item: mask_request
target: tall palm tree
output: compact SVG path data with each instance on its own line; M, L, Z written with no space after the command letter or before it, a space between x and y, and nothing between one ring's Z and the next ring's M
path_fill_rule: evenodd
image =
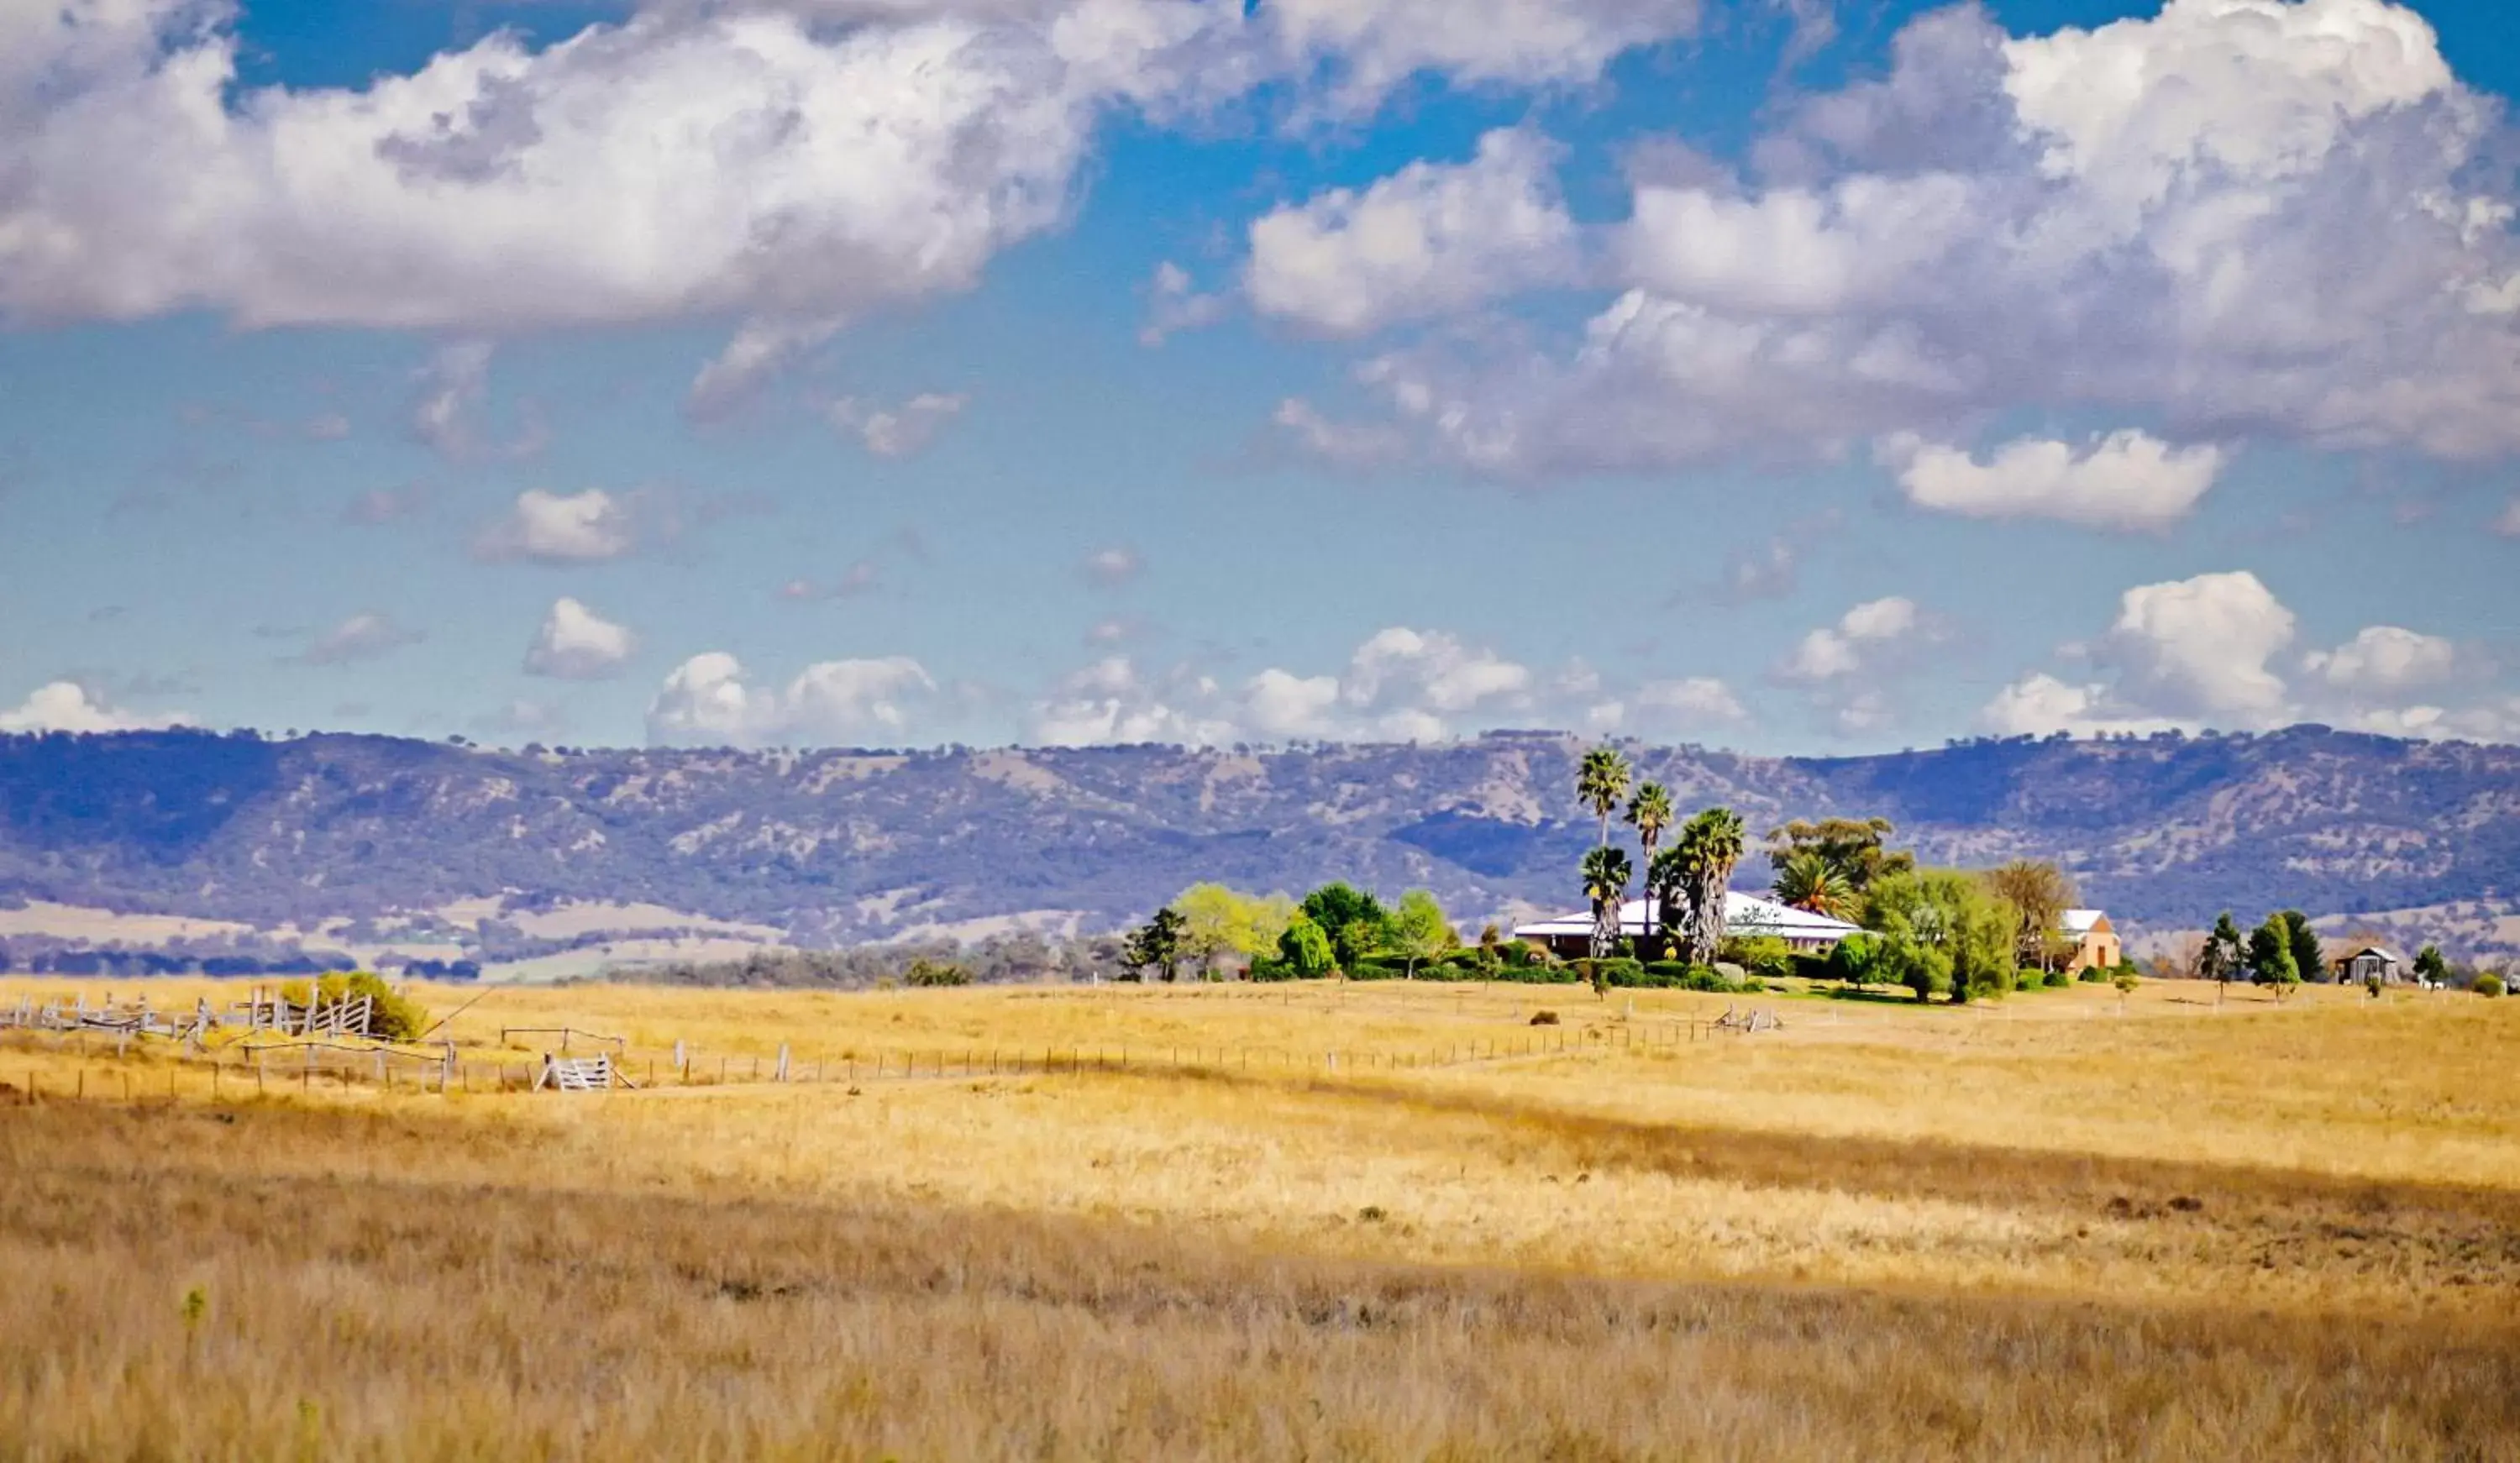
M1607 823L1611 814L1626 796L1630 785L1630 769L1624 756L1614 747L1604 744L1587 752L1581 762L1576 781L1576 790L1580 801L1597 813L1600 823L1598 846L1607 846Z
M1685 904L1688 879L1688 861L1682 848L1661 849L1646 865L1645 893L1652 906L1651 917L1661 928L1668 943L1674 938L1672 932L1687 929L1688 919Z
M1595 959L1607 959L1614 951L1618 935L1619 911L1632 876L1631 863L1623 850L1602 845L1587 853L1581 866L1585 892L1595 918L1590 951Z
M1793 854L1777 869L1772 888L1777 898L1786 906L1830 917L1841 917L1853 900L1853 891L1845 875L1818 851L1806 851Z
M1712 963L1726 935L1725 900L1732 872L1745 849L1745 831L1739 816L1727 807L1704 809L1682 829L1676 847L1684 856L1685 891L1688 911L1690 958L1699 963Z
M1639 785L1626 810L1624 820L1638 829L1642 850L1641 864L1650 877L1661 836L1673 821L1673 804L1668 789L1658 782L1646 781ZM1654 903L1649 899L1645 912L1645 932L1650 936L1654 927Z

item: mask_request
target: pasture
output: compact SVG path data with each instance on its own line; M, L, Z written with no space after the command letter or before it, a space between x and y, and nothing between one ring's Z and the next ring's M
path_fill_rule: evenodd
M2520 1457L2520 1000L2310 988L2286 1002L2183 984L2033 992L1976 1007L1402 983L809 993L578 988L421 989L457 1044L458 1079L262 1072L52 1037L0 1041L0 1451L16 1457ZM602 1037L640 1089L571 1096L515 1090L561 1026ZM1756 1003L1785 1026L1746 1037L1706 1031L1719 1012ZM233 998L212 981L151 983L160 1006ZM0 1003L66 994L63 982L0 979Z

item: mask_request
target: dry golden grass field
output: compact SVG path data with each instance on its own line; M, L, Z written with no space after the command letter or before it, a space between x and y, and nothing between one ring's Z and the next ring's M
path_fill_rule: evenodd
M808 994L607 987L426 990L460 1054L456 1082L418 1062L314 1075L226 1049L218 1066L40 1036L0 1041L0 1455L12 1458L2520 1458L2520 1000L2308 989L2288 1003L2179 985L2039 992L1961 1010L1846 1001L1499 987L1309 985ZM512 1089L557 1037L502 1031L565 1026L615 1038L639 1090L567 1096ZM1753 1002L1784 1018L1782 1031L1716 1036L1701 1023ZM209 981L150 983L159 1008L236 998ZM0 1003L67 993L66 983L0 979Z

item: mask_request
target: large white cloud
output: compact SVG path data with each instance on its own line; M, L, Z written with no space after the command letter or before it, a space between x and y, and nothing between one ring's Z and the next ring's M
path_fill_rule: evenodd
M2234 570L2133 588L2123 594L2118 617L2095 642L2071 648L2093 673L2071 681L2045 670L2026 675L2000 692L1980 713L1980 724L2001 734L2065 732L2088 733L2213 727L2228 730L2261 730L2307 718L2389 735L2506 737L2519 725L2495 702L2448 708L2431 698L2455 681L2461 653L2450 640L2396 626L2368 626L2341 644L2299 656L2300 677L2290 679L2280 667L2297 634L2297 617L2254 574Z
M1577 266L1577 231L1559 198L1553 174L1557 149L1527 131L1505 129L1483 136L1471 160L1458 165L1417 162L1360 192L1343 188L1272 212L1252 223L1245 288L1255 310L1328 335L1359 335L1400 321L1458 312L1530 287L1571 278Z
M2420 17L2380 0L2169 0L2157 17L2047 36L2007 37L1982 8L1960 5L1918 18L1899 36L1890 74L1803 101L1734 174L1700 160L1680 178L1642 176L1609 253L1628 285L1565 351L1441 338L1375 357L1359 374L1424 453L1502 474L1670 466L1745 452L1826 456L1898 431L1961 441L2005 409L2068 406L2143 416L2187 442L2275 436L2330 447L2403 447L2456 460L2520 452L2520 252L2508 157L2514 139L2498 104L2455 81Z
M2183 519L2216 482L2227 455L2213 444L2177 448L2138 429L2124 429L2082 445L2028 437L2005 444L1982 464L1963 449L1925 442L1912 434L1897 434L1877 446L1876 459L1894 469L1907 499L1920 508L1982 518L2038 517L2119 531L2158 531Z
M753 683L735 655L708 651L692 657L669 674L650 707L647 718L650 740L665 744L755 746L770 744L857 742L873 735L898 740L911 732L917 712L937 693L937 686L918 660L900 656L835 660L809 665L783 687Z
M723 415L845 324L878 307L968 288L995 254L1064 220L1102 112L1131 105L1162 119L1204 111L1272 82L1292 81L1292 114L1365 111L1413 73L1521 85L1590 80L1618 51L1694 29L1699 0L1285 0L1258 9L1194 0L666 0L541 48L507 30L352 90L242 86L234 7L223 0L68 0L7 7L0 19L0 319L122 319L205 308L244 326L352 325L501 335L540 328L713 318L744 322L692 384L691 411ZM415 406L415 428L441 444L460 440L478 362L459 357Z
M16 708L0 711L0 733L60 732L82 733L162 729L191 723L188 713L144 714L113 707L77 682L63 679L38 687Z
M523 668L527 674L569 680L595 680L615 674L637 651L638 637L624 625L607 620L573 598L563 597L554 602L525 656Z

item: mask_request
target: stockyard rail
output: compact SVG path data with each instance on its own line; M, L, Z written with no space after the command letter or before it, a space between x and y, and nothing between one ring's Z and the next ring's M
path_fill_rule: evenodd
M428 1094L680 1090L696 1093L733 1088L1156 1073L1357 1079L1560 1057L1676 1049L1692 1042L1780 1029L1773 1015L1728 1012L1718 1019L1642 1021L1450 1042L1398 1050L1253 1045L949 1047L797 1060L784 1044L776 1053L700 1054L679 1042L671 1058L562 1058L546 1051L539 1061L468 1054L453 1042L423 1047L316 1040L238 1041L216 1048L181 1039L134 1046L129 1034L114 1028L56 1028L0 1020L0 1037L10 1048L74 1059L69 1073L28 1066L17 1075L15 1099L31 1104L48 1098L171 1100L189 1092L219 1099L368 1089ZM0 1066L0 1092L14 1085Z

